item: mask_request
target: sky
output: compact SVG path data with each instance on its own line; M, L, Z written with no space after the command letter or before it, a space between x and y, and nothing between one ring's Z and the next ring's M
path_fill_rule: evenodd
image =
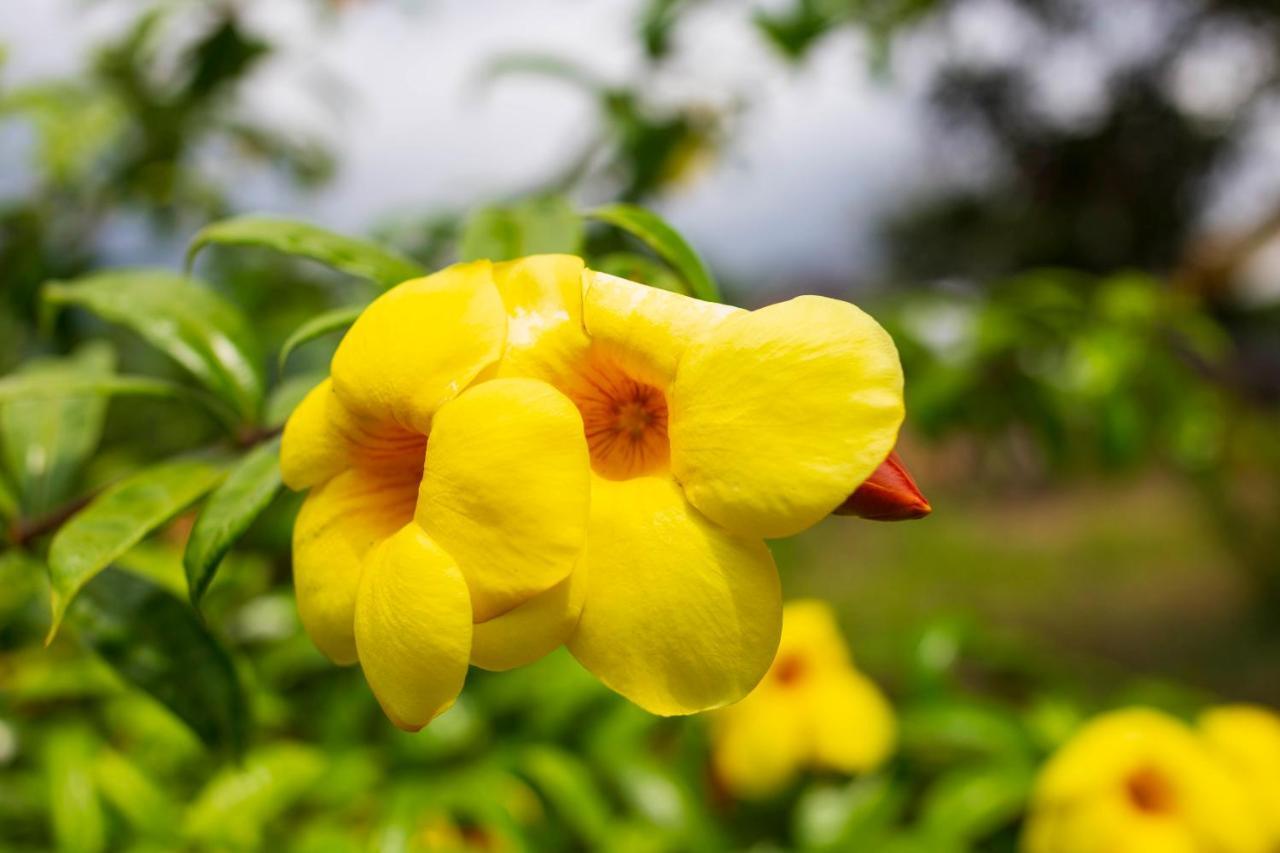
M510 52L544 52L578 60L606 79L624 82L642 66L638 45L630 33L636 4L630 0L454 0L360 3L328 23L309 13L305 0L244 4L248 24L282 48L246 90L248 109L327 139L338 153L339 173L320 193L302 196L282 182L261 180L238 190L238 202L247 209L301 215L336 229L362 231L389 215L467 207L516 192L551 175L588 137L592 111L584 95L552 80L509 78L486 89L478 79L492 60ZM888 206L925 177L923 110L901 82L875 77L864 45L849 34L830 38L801 69L786 67L758 40L737 4L711 4L680 32L679 62L657 84L663 95L722 104L749 92L754 106L738 119L732 142L709 170L658 205L726 275L756 279L839 276L874 266L874 224ZM0 1L0 39L9 45L5 79L17 83L68 74L83 60L84 48L122 24L133 3L86 4L83 0ZM0 190L13 179L16 151L0 143Z
M363 0L327 21L314 15L311 0L241 2L248 26L281 48L245 90L247 110L329 141L341 166L334 180L315 194L301 194L285 182L261 178L236 187L237 202L244 209L301 216L339 230L360 232L392 216L461 209L516 193L555 173L590 135L591 107L583 94L552 80L512 77L486 88L478 80L493 60L511 52L553 54L578 61L606 80L626 81L643 67L632 31L638 0ZM768 287L772 280L873 278L877 267L876 226L887 213L939 183L986 180L997 167L975 140L940 140L923 101L931 68L949 55L998 65L1024 53L1031 32L1009 0L971 0L941 25L897 45L888 73L875 73L866 44L850 31L826 38L799 68L783 64L752 31L744 2L701 3L678 32L676 59L653 87L660 96L722 105L749 94L751 107L738 117L730 143L707 172L657 205L724 274ZM139 4L126 0L0 0L0 41L9 47L4 79L14 83L66 75L84 58L85 48L129 19ZM1129 0L1106 14L1100 56L1072 43L1048 45L1028 72L1045 109L1065 122L1086 122L1097 108L1109 68L1151 47L1169 21L1153 0ZM1252 154L1210 210L1221 221L1248 220L1255 208L1271 204L1279 184L1280 136L1273 127L1261 127L1248 144ZM1234 87L1259 65L1246 37L1207 48L1196 64L1170 82L1208 109L1229 101ZM0 133L0 194L22 184L18 147Z

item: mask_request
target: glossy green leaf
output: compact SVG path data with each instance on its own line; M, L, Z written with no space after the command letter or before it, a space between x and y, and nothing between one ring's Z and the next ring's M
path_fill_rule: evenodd
M225 554L271 501L282 486L279 468L279 437L255 448L243 457L228 473L226 478L210 495L197 517L188 541L183 560L192 605L198 605Z
M43 649L36 644L21 654L6 657L5 697L15 702L37 705L80 702L118 695L122 688L121 681L111 668L95 656L83 654L79 649L64 648L56 651Z
M520 770L588 847L596 846L607 838L611 821L608 805L593 780L586 765L573 755L550 746L533 746L525 751L519 764Z
M220 468L204 461L188 459L167 462L141 471L107 489L59 530L51 542L48 559L52 588L52 622L47 641L51 641L72 598L86 583L148 534L177 515L215 486L224 474Z
M1029 798L1034 776L1029 764L994 764L972 768L962 768L951 771L940 777L929 789L922 803L920 825L933 836L951 841L964 842L978 841L1014 821L1023 810Z
M189 267L202 249L211 244L259 247L313 260L347 274L373 282L385 288L425 274L425 270L417 263L379 244L334 233L309 223L261 216L242 216L216 222L199 231L188 248L187 261Z
M278 383L269 396L266 404L264 418L265 425L269 427L278 427L283 425L291 413L310 391L326 378L327 372L313 372L289 377Z
M263 829L274 818L295 802L320 780L326 769L324 754L307 746L283 742L253 752L239 765L227 768L213 778L195 798L184 818L184 834L192 840L237 849L259 849Z
M477 210L468 217L459 238L458 256L463 261L486 259L496 261L509 260L520 256L520 237L517 224L507 207L488 207Z
M478 210L468 218L459 241L459 257L463 260L489 259L495 261L510 260L528 255L552 253L581 254L583 243L583 224L580 216L566 200L557 196L532 199L509 205L492 206Z
M313 317L301 325L290 334L281 347L278 358L278 365L282 370L289 356L295 349L308 342L324 335L341 330L351 325L364 309L364 305L353 305L335 309Z
M668 266L652 256L634 252L614 252L594 260L592 268L601 272L638 282L654 287L679 293L687 291L682 279Z
M49 305L76 305L129 328L179 363L213 393L230 404L244 420L255 420L266 388L259 349L245 316L233 305L210 290L181 275L152 270L114 270L67 282L52 282L45 286L44 297Z
M103 572L88 583L70 611L78 636L100 655L124 680L149 694L187 724L210 748L236 754L244 747L247 725L246 701L229 656L187 604L149 581L123 571L113 569Z
M4 472L0 470L0 521L5 521L17 517L19 508L17 492L14 486L10 485Z
M3 451L3 462L16 487L15 494L28 516L44 513L68 497L83 462L95 451L101 434L105 412L105 400L99 395L30 398L0 405L0 447ZM18 373L34 383L54 381L67 376L93 378L111 374L115 356L106 345L89 345L70 358L31 361Z
M1035 751L1029 734L1023 727L1019 718L1011 712L993 703L957 698L948 698L920 704L904 710L900 722L902 751L939 763L946 763L958 757L992 757L1015 762L1027 760Z
M690 294L705 301L722 302L722 297L718 287L708 268L696 252L672 226L656 214L646 209L634 205L618 203L597 208L587 213L589 217L609 223L626 231L641 240L673 267L683 280Z
M890 779L882 776L873 776L855 780L843 785L814 785L805 790L795 805L792 816L795 837L805 850L830 850L871 849L874 840L886 835L905 810L908 800L907 791Z
M50 733L44 745L44 767L47 780L51 828L56 850L60 853L97 853L107 848L107 828L91 770L92 758L97 745L96 740L89 731L79 728L63 728Z
M135 830L145 836L153 838L166 838L172 835L177 823L178 805L172 797L129 758L114 749L101 748L92 761L92 774L102 798Z
M16 401L47 399L80 395L178 397L182 392L182 385L151 377L135 375L98 375L81 372L68 372L54 376L34 375L35 371L19 371L0 377L0 405Z

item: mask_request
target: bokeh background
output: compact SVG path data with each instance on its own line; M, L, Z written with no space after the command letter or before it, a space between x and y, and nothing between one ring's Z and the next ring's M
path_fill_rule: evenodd
M582 240L585 252L642 281L671 275L638 243L610 229L558 233L562 210L627 200L659 211L703 254L731 301L751 308L807 291L854 300L894 332L907 374L908 420L900 449L935 510L920 523L885 525L835 518L776 548L786 595L832 601L858 662L900 709L901 750L887 770L866 779L807 777L764 804L736 805L708 776L705 722L653 720L589 681L564 654L505 678L474 676L459 707L418 737L390 730L355 672L331 669L300 634L289 591L288 530L296 499L280 497L226 562L204 605L208 629L226 645L249 695L248 763L225 762L147 694L126 686L70 633L48 649L41 521L122 472L214 439L207 417L161 400L85 404L76 417L102 430L65 470L32 460L17 403L0 407L10 534L0 564L0 839L5 849L503 849L883 849L1015 849L1027 769L1091 712L1137 701L1185 713L1213 701L1280 701L1280 9L1262 0L637 0L134 2L127 0L8 0L0 11L0 374L28 370L106 338L124 372L183 377L135 337L74 312L51 317L38 298L42 283L119 265L181 268L187 242L203 224L238 212L270 212L383 241L432 268L467 254L516 254ZM270 251L211 248L196 272L248 313L269 353L310 315L372 296L370 285ZM182 518L119 561L161 583L181 584ZM305 388L333 351L328 338L294 354L279 381Z

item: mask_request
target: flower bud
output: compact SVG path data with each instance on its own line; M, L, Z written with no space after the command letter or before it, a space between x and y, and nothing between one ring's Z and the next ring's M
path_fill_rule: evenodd
M931 506L920 491L895 449L862 485L857 488L833 513L840 515L849 515L877 521L895 521L920 519L931 513Z

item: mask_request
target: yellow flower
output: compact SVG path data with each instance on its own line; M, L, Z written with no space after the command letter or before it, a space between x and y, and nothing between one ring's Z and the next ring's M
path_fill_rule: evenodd
M1026 853L1231 853L1269 853L1264 828L1250 808L1245 787L1197 734L1178 720L1157 711L1139 708L1108 713L1090 722L1051 758L1039 777L1023 842Z
M493 670L529 663L563 643L604 683L653 713L681 715L724 705L744 696L764 674L777 646L781 615L778 575L762 537L792 535L830 514L889 456L902 418L901 369L891 339L873 320L850 304L811 295L747 313L589 271L575 256L539 256L501 264L467 263L394 287L369 306L344 337L332 362L331 378L307 396L286 425L281 462L286 484L311 490L295 527L294 568L300 615L316 645L337 663L361 663L374 694L397 726L418 729L450 705L460 690L469 663Z
M1243 705L1215 707L1201 715L1197 726L1210 746L1231 768L1247 789L1256 811L1265 821L1274 849L1280 849L1280 716L1265 708Z
M751 798L769 795L785 787L804 766L850 774L875 769L892 753L897 731L891 707L877 687L854 667L830 608L821 601L804 600L787 603L784 611L782 637L775 660L761 683L741 702L717 712L713 724L713 759L716 775L735 795Z

